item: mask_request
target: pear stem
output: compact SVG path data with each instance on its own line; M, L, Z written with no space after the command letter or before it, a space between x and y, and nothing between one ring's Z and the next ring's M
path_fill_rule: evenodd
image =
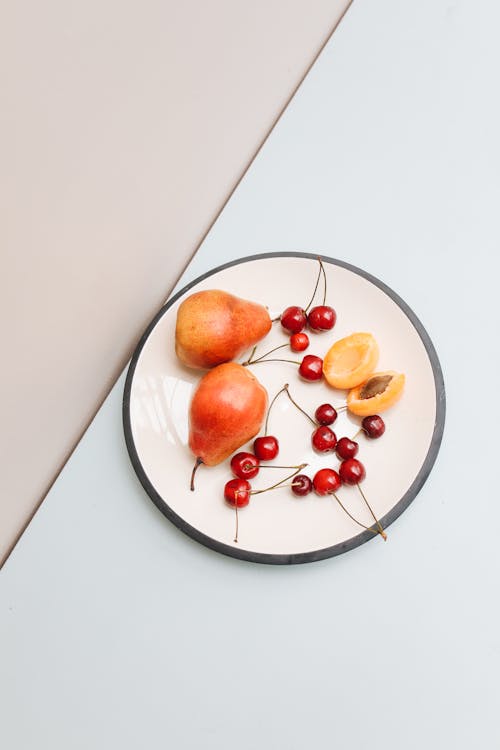
M317 291L321 275L321 262L319 258L318 259L320 263L320 266L317 277L316 282L312 296L309 303L303 312L307 313L313 302Z
M294 472L280 481L273 485L264 489L256 490L250 492L251 496L252 495L260 494L280 487L286 482L291 479L307 466L307 462L298 466Z
M340 500L336 494L333 492L331 493L337 502L347 515L357 524L363 528L371 532L376 535L379 533L379 532L365 525L356 519L347 509Z
M318 426L316 422L314 420L305 410L301 408L298 404L292 397L288 389L288 385L287 385L283 388L286 392L289 399L296 408L305 415L307 419L316 427Z
M193 468L191 476L190 489L193 492L195 488L194 483L195 475L198 468L203 462L203 460L199 457L197 457Z
M380 522L377 518L366 497L362 489L361 488L360 484L357 484L358 489L375 522L378 528L380 534L385 541L387 540L387 536Z

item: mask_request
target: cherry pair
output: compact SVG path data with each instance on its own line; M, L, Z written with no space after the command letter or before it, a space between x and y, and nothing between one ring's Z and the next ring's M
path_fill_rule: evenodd
M251 495L261 494L268 491L281 487L284 483L293 478L308 465L306 464L301 464L294 467L273 467L276 468L293 468L294 472L271 486L261 489L253 490L248 480L239 476L226 482L224 489L224 498L232 507L241 508L248 505ZM251 476L255 476L259 469Z
M298 306L290 306L285 309L280 317L280 321L283 328L292 334L290 345L294 351L302 351L307 348L309 341L307 334L302 333L307 325L313 332L319 332L331 330L334 326L336 322L336 312L332 307L326 304L327 283L325 270L322 261L318 257L319 267L318 274L312 297L309 303L305 309ZM324 284L324 290L322 304L311 308L319 283L321 276L323 276Z
M278 488L291 479L293 479L299 472L305 468L307 464L302 464L296 467L286 467L296 469L293 473L269 487L257 490L253 490L248 479L238 477L227 482L224 488L224 497L227 503L235 509L235 533L234 542L238 543L238 509L242 508L248 505L250 500L250 496L260 494ZM236 454L234 464L237 471L240 471L247 460L250 467L252 465L247 458L238 458L239 454ZM243 469L243 471L250 471L250 474L255 468L255 464L252 469ZM253 454L246 454L247 457ZM257 471L252 476L259 471L257 466ZM231 463L233 468L233 460Z
M385 541L387 536L360 486L360 482L365 478L366 474L363 464L355 458L342 461L338 472L330 468L324 468L317 471L312 480L306 474L298 474L293 477L291 485L292 491L296 496L303 497L314 491L321 496L333 496L342 509L356 524L373 533L379 533ZM343 484L356 485L377 527L376 531L371 527L367 526L354 517L344 505L336 494Z
M283 328L293 334L292 338L302 333L307 325L313 332L318 332L330 330L334 327L336 320L336 311L330 306L324 304L313 307L307 314L306 310L298 306L288 306L280 316L280 321ZM303 344L308 341L307 334L303 334L301 338L295 338L291 344L292 348L298 345L306 348ZM303 349L295 349L300 351Z
M371 439L376 439L382 436L385 431L385 424L382 418L378 414L365 417L362 421L360 431L362 431ZM357 455L359 448L359 444L354 440L347 437L341 437L338 441L335 449L337 457L345 460L352 459Z
M317 471L312 480L306 475L298 475L294 477L291 486L293 493L298 496L304 496L310 493L313 489L317 494L321 496L334 493L340 488L342 484L348 484L353 485L357 484L365 478L366 472L362 463L356 459L347 459L341 463L338 472L330 468L323 468Z

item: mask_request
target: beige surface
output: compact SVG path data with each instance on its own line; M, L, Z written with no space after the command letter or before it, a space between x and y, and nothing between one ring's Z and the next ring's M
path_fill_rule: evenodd
M4 556L54 478L128 358L142 328L170 290L200 240L346 6L348 0L261 0L255 3L229 0L171 2L65 1L5 0L0 7L0 167L1 329L3 357L0 504L0 561Z

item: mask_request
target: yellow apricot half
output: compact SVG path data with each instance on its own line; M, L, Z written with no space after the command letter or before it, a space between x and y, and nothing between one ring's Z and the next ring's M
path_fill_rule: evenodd
M350 389L365 381L375 368L378 362L379 352L378 344L372 334L360 332L352 334L335 342L324 357L323 368L324 377L331 386L342 389Z
M350 412L360 416L367 416L377 414L386 410L396 403L401 396L404 388L405 380L405 375L394 371L386 371L374 373L362 383L349 391L347 398L347 407Z

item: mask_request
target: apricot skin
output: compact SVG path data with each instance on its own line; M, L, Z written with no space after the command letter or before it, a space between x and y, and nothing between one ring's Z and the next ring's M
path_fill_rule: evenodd
M405 382L405 374L392 371L386 371L374 373L362 383L350 390L347 396L347 407L350 412L359 416L368 416L385 411L395 404L399 399L403 393ZM374 378L384 378L388 376L392 377L382 393L379 393L369 398L361 398L360 396L367 383Z

